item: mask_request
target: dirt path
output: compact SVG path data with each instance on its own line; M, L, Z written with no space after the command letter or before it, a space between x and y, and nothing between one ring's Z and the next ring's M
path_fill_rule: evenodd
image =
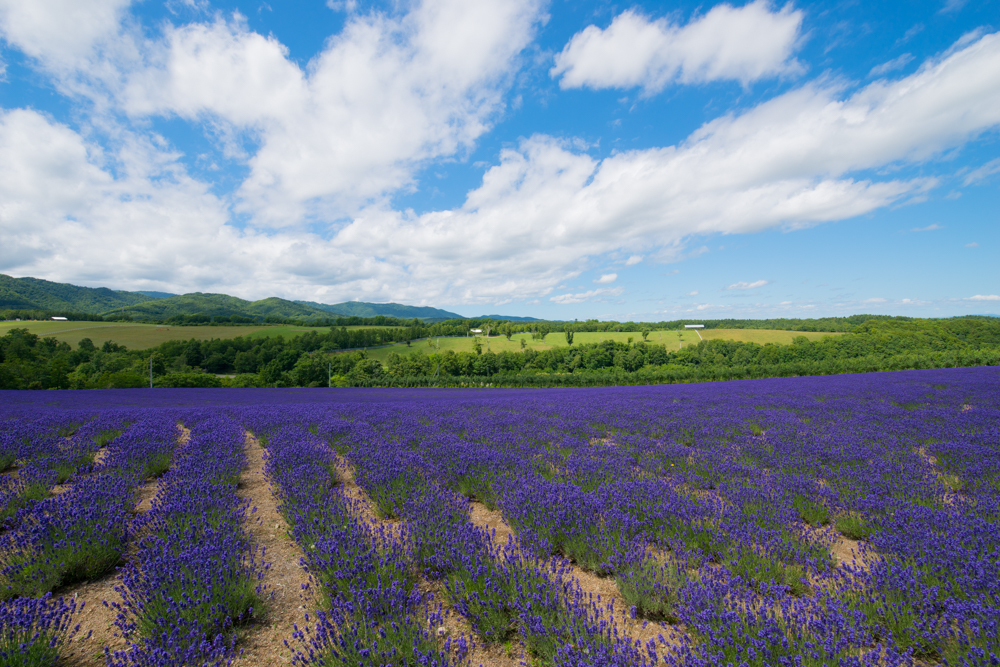
M464 617L453 611L448 603L443 587L435 582L422 582L419 587L421 591L432 594L435 601L441 603L446 613L443 625L435 630L441 636L447 635L453 638L463 635L474 639L476 646L469 656L470 663L475 667L517 667L528 664L523 645L515 638L505 646L484 646ZM356 507L364 519L371 522L376 526L384 526L398 536L400 528L404 525L402 521L378 519L375 504L355 480L353 466L338 456L341 479L345 494L357 503ZM503 544L506 540L505 536L502 542L497 543Z
M258 545L265 549L264 559L269 565L262 582L270 593L264 614L242 632L238 646L243 652L234 658L231 664L235 666L260 666L291 663L292 653L284 644L285 640L291 640L295 624L303 625L305 613L312 610L313 603L311 593L302 589L309 581L308 575L300 564L303 553L300 547L288 534L288 524L278 511L279 502L272 492L264 473L264 450L254 436L248 432L246 440L249 463L241 478L237 495L248 500L257 511L249 515L243 527Z
M84 609L75 619L81 626L76 639L65 648L62 663L69 667L103 667L106 663L104 657L104 646L109 647L112 651L125 649L127 645L124 639L117 635L117 629L114 625L117 613L102 602L121 602L121 597L113 588L120 583L117 569L98 579L68 588L62 595L86 601ZM159 478L147 480L137 489L135 510L137 514L147 512L159 489ZM190 430L178 423L177 446L185 444L190 437ZM134 542L129 549L130 557L134 557Z
M621 633L633 642L640 641L643 647L651 640L660 646L658 638L661 634L666 638L671 637L675 631L660 623L631 618L629 606L619 592L616 581L613 577L600 577L573 565L570 572L579 583L581 590L597 605L604 620L615 623ZM490 510L478 501L472 501L471 521L481 527L494 533L497 544L506 544L509 538L516 536L499 511Z

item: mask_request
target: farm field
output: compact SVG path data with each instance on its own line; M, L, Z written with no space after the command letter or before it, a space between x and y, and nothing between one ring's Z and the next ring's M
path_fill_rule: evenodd
M1000 368L984 367L680 385L549 390L238 389L0 392L0 664L23 665L28 650L73 665L266 665L627 665L993 665L1000 646Z
M323 329L288 325L197 326L179 326L100 322L65 322L43 321L9 322L0 322L0 337L13 328L24 328L39 336L52 337L62 342L67 342L75 349L82 338L90 338L98 348L107 340L137 350L155 347L168 340L191 340L230 339L242 336L252 338L283 336L290 337L316 330L327 331Z
M169 340L204 340L243 337L254 339L279 336L292 337L313 331L327 331L323 328L286 325L194 326L175 326L148 324L89 322L24 321L20 322L0 322L0 337L13 328L24 328L36 335L55 338L76 348L81 338L90 338L98 348L107 340L125 346L131 350L139 350L157 346ZM762 330L719 330L701 331L705 340L717 338L761 343L790 343L795 336L802 335L814 339L836 333L795 332ZM441 350L473 351L473 339L462 337L453 338L446 337L430 341L416 341L409 348L404 344L369 349L369 357L384 361L391 352L404 354L416 349L430 353L432 345L439 344ZM510 342L501 336L490 336L489 349L493 351L520 351L520 341L523 337L530 349L543 350L565 344L564 333L550 333L545 341L532 341L530 334L515 334ZM681 332L680 338L677 331L654 331L649 336L649 342L666 345L670 348L698 343L698 335L692 331ZM577 344L613 340L625 342L630 338L641 340L641 334L633 332L577 332L573 341ZM375 326L351 326L346 329L366 329L389 328Z
M796 336L805 336L812 341L825 336L841 334L821 332L796 332L773 330L719 329L702 331L701 335L705 340L720 339L760 343L791 343ZM370 349L366 352L370 358L385 362L390 353L407 354L415 350L426 352L452 350L456 352L473 352L474 337L442 337L414 342L408 348L405 343ZM566 345L565 334L561 332L549 333L544 341L532 339L530 333L513 334L509 341L503 336L489 336L488 350L497 353L505 351L521 352L521 340L525 341L526 349L545 350ZM665 345L669 349L695 344L701 340L695 331L660 330L649 333L648 343ZM642 341L641 332L575 332L573 345L598 343L607 339L625 343L631 338L635 341ZM481 336L483 351L487 351L487 340Z

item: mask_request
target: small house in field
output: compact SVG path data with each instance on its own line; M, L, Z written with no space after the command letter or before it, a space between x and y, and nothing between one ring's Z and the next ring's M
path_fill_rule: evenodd
M54 316L50 318L52 319L50 320L59 321L67 321L68 318L64 317Z

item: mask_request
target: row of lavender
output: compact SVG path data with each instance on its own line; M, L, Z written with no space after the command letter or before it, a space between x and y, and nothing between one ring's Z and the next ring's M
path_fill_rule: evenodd
M120 562L128 544L134 492L143 480L165 468L176 437L176 421L159 414L112 410L100 414L75 412L34 420L4 420L4 451L17 453L7 464L21 464L3 476L2 512L4 520L0 530L0 655L3 664L50 664L58 654L61 644L75 631L69 620L77 610L75 602L50 597L53 590L104 575Z
M105 651L108 666L222 664L233 653L234 625L248 619L264 597L261 560L244 529L249 504L236 496L236 485L246 462L244 429L217 411L164 410L72 412L51 418L9 420L12 444L20 447L12 480L23 479L34 470L53 471L52 460L65 461L70 454L80 462L68 476L44 478L38 498L18 497L18 508L6 519L0 538L0 621L0 663L7 665L55 665L63 645L79 629L71 621L79 609L74 599L53 599L50 592L81 581L93 580L120 566L116 626L128 645L123 651ZM136 513L137 487L167 470L149 513ZM178 423L189 424L191 437L178 440Z
M357 467L357 479L385 516L405 518L415 565L431 578L444 576L451 601L488 640L516 628L537 657L560 664L609 664L609 659L570 658L536 645L534 634L552 635L558 647L595 647L535 623L523 600L503 600L501 593L478 591L472 608L463 596L470 572L483 571L475 535L464 528L467 511L455 500L458 493L498 508L517 533L519 552L541 560L559 555L599 575L612 576L636 615L674 625L673 645L661 655L670 664L912 664L915 660L974 665L997 664L1000 618L1000 391L995 371L883 376L855 385L821 379L692 387L682 391L598 390L482 400L418 401L406 406L373 403L283 410L285 420L311 427ZM857 561L838 565L831 552L858 539ZM500 609L514 610L493 627L479 620L497 617ZM559 604L572 610L572 595L562 595ZM633 665L646 658L636 652L627 658ZM491 586L504 578L489 572ZM609 641L621 653L628 644Z
M232 485L244 463L243 427L255 432L268 447L267 471L319 592L319 609L290 640L300 664L463 664L470 646L464 638L446 642L435 633L446 607L466 618L483 644L519 638L538 663L558 665L859 664L997 664L1000 606L1000 378L993 368L669 387L509 392L157 392L158 414L165 429L180 419L192 427L192 439L177 450L152 511L144 518L121 512L105 542L136 545L122 576L118 628L131 640L129 650L107 656L109 664L173 665L218 662L233 652L233 628L260 604L261 559L241 528L248 516ZM44 531L31 532L32 517L71 516L89 483L125 468L115 453L143 421L137 418L95 463L82 460L63 495L23 500L5 526L1 579L15 599L0 610L0 651L19 636L7 629L44 628L49 637L66 636L71 607L39 596L81 574L39 575L46 567L16 566L20 544L47 544ZM106 432L125 396L114 395L107 408L81 403L46 419L0 413L6 431L38 429L25 463L59 454L74 431ZM614 626L614 614L583 594L571 566L613 578L634 615L662 626L659 642L633 644ZM517 537L504 545L470 521L471 500L501 513ZM392 531L366 520L364 507L342 488L345 461L383 518L394 518ZM115 492L131 504L139 472ZM855 541L857 560L840 564L835 556ZM171 410L176 401L205 403L200 412ZM200 565L209 559L228 563L225 572Z
M602 621L600 611L567 573L568 562L557 558L538 558L522 552L515 544L496 545L491 534L470 522L468 500L430 480L423 480L392 513L407 519L393 528L366 521L364 503L346 495L340 480L343 468L326 441L307 431L294 414L245 412L244 420L268 445L267 472L283 502L282 509L306 555L305 563L325 602L312 627L296 633L298 665L465 665L469 644L465 637L436 639L433 630L442 630L443 611L434 599L432 582L440 582L452 607L468 620L483 642L502 642L518 630L534 656L547 664L651 665L656 662L655 650L631 646L614 627ZM359 481L380 508L386 495L395 491L371 482L370 470L359 467ZM377 434L368 433L367 446L378 447ZM390 453L385 460L396 470L398 461Z
M250 619L261 607L265 597L263 556L244 529L250 504L235 493L241 472L247 463L244 430L230 418L212 411L184 414L184 422L190 430L189 436L176 452L174 462L161 481L149 512L135 517L132 528L138 536L135 555L125 564L117 590L123 602L111 604L118 611L116 625L127 642L127 648L113 652L105 648L108 667L181 667L185 665L222 665L233 652L235 641L234 626Z

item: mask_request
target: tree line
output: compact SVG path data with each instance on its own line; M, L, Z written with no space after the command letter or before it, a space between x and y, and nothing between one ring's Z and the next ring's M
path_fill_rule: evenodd
M341 326L290 337L172 340L148 350L130 350L109 341L98 347L85 337L75 350L65 343L15 328L0 339L0 389L23 389L131 387L149 386L150 373L156 386L325 386L329 384L360 386L452 386L492 384L507 386L591 386L595 384L633 384L841 373L912 368L996 364L1000 352L1000 319L972 317L945 319L869 318L845 334L812 340L800 335L787 345L710 340L678 349L646 341L646 336L637 336L634 342L605 341L591 344L572 344L573 328L556 334L535 323L518 323L518 327L535 325L537 336L562 336L564 344L545 350L525 349L519 352L450 351L425 353L418 345L407 354L390 353L385 363L371 358L364 348L415 340L432 331L468 330L464 327L444 324L352 329Z

